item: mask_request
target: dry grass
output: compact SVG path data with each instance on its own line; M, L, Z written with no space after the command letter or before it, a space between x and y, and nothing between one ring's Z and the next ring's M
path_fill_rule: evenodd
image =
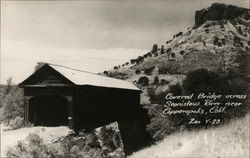
M249 119L250 114L249 114L243 118L233 121L228 124L221 127L204 130L187 132L182 132L175 134L171 135L163 140L163 141L157 144L150 147L137 152L130 156L129 158L174 158L195 157L200 158L204 157L219 158L244 158L248 158L250 156L249 152L250 148L249 143Z

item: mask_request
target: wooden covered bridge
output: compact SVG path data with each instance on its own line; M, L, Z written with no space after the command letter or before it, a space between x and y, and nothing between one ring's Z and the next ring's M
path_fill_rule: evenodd
M76 131L83 130L81 129L90 130L117 121L123 141L125 153L128 154L143 146L149 139L149 137L145 130L148 121L147 114L140 106L140 95L141 91L131 83L125 81L99 75L58 65L49 64L45 64L26 79L18 85L24 89L25 111L25 121L33 123L36 126L55 126L66 125Z

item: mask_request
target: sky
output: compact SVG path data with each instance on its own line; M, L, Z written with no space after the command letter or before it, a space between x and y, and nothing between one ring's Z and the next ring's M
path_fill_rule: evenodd
M1 57L0 64L1 68L0 75L0 83L5 83L9 76L13 78L14 83L18 83L25 79L32 73L37 62L46 62L63 65L70 67L92 72L100 72L111 69L113 66L121 64L147 52L151 50L153 44L163 45L168 40L175 34L188 28L194 26L194 15L196 10L208 7L215 2L220 2L245 7L249 6L249 0L132 0L109 0L55 1L22 1L1 1Z

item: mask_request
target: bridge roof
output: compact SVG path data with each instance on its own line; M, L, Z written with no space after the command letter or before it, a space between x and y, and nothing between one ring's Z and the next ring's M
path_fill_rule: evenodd
M81 70L71 68L60 65L50 64L45 64L35 72L29 77L21 83L19 84L23 86L28 84L27 83L26 81L33 76L41 69L43 69L43 67L47 67L51 68L57 72L62 75L67 79L76 85L89 85L103 87L116 88L134 90L141 90L136 87L136 86L129 82L122 80L104 76L89 72Z

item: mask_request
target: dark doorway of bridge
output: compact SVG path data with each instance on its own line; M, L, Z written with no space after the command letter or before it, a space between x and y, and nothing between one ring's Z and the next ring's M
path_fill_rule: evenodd
M36 126L53 126L68 125L68 116L67 103L67 99L63 97L54 95L43 95L41 96L37 96L30 99L29 104L29 111L28 109L29 115L29 121L35 125Z

